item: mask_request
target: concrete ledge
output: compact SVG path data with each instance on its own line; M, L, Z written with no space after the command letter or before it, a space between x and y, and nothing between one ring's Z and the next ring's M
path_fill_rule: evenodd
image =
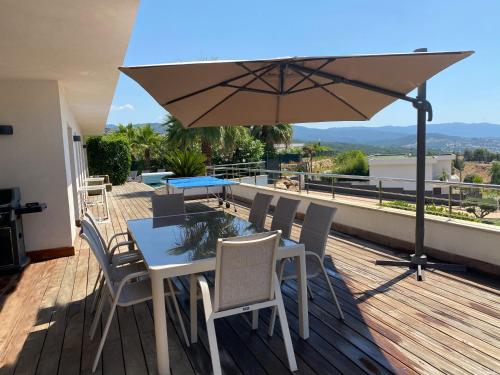
M31 260L31 262L39 262L48 260L62 257L66 257L75 255L75 251L73 246L69 247L65 247L50 249L46 249L35 251L31 251L26 254Z
M414 249L415 227L415 214L412 212L382 207L344 200L338 198L334 199L311 195L246 184L241 184L232 188L236 198L250 203L257 191L273 195L272 205L275 206L280 196L301 200L298 211L297 218L303 217L309 203L313 202L338 208L333 225L334 230L361 238L405 252L412 253ZM470 268L496 275L500 275L500 227L437 216L426 215L425 224L426 234L425 241L427 254L441 261L464 264Z

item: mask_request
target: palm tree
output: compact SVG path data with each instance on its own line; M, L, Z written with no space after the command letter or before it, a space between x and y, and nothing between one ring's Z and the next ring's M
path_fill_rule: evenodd
M207 165L211 165L214 150L221 148L225 150L233 150L238 140L247 133L247 129L241 126L227 127L207 127L188 129L184 128L181 122L173 116L169 115L163 125L166 129L169 144L174 147L183 150L189 149L200 144L201 150L205 156Z
M137 129L133 127L133 123L130 123L125 126L126 125L120 124L118 126L118 134L121 134L125 136L129 142L129 144L131 144L137 133Z
M162 125L165 129L167 134L167 141L173 148L177 148L183 151L192 148L197 144L198 138L197 129L187 129L183 127L181 122L176 118L174 116L168 115L165 121Z
M262 126L258 125L251 126L250 131L251 135L256 138L262 141L265 145L265 149L267 153L274 154L274 146L277 144L284 144L288 145L291 141L293 136L293 126L290 124L278 124L273 126L265 125Z
M131 142L131 146L132 150L143 155L145 165L145 169L149 169L151 166L151 157L153 148L157 146L160 140L159 136L149 124L137 129L135 136Z
M327 151L331 150L331 148L327 146L322 146L319 141L315 143L309 144L304 145L303 149L302 149L305 156L309 157L309 172L313 173L313 158L319 153L323 151Z

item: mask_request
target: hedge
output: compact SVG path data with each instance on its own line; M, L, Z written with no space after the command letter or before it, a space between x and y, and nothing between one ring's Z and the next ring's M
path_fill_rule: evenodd
M130 147L127 140L121 137L108 135L106 136L95 136L87 138L87 148L88 166L90 175L109 175L110 180L113 185L117 185L125 183L130 172L131 162L131 154Z

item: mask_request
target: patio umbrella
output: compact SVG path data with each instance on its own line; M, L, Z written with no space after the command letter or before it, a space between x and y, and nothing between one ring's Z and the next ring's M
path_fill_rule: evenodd
M404 99L407 94L428 79L454 63L469 56L473 52L440 52L436 53L417 53L328 57L297 57L263 60L215 61L124 67L118 69L136 81L163 107L186 127L226 126L235 125L270 125L280 123L303 123L308 122L368 120L379 111L399 98Z
M429 263L424 253L425 171L425 136L426 120L432 120L432 108L426 97L426 81L451 65L471 55L474 51L436 52L428 53L426 49L419 49L412 53L344 56L310 57L291 57L262 60L212 61L124 67L118 68L142 86L157 102L179 120L185 128L197 127L243 125L270 125L282 123L298 123L332 121L365 121L390 104L399 99L412 103L417 111L417 177L415 251L410 261L377 261L378 264L400 266L404 265L416 270L418 279L423 280L423 269L427 267L455 270L462 268L452 265ZM407 95L417 87L419 92L415 98Z

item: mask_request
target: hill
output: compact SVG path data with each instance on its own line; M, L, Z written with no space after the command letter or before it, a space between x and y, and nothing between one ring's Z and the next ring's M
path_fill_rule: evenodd
M416 126L351 127L320 129L294 126L294 141L309 142L320 141L324 143L352 143L382 147L414 149L416 145ZM460 123L449 123L445 124L427 124L427 145L429 149L445 152L454 151L462 151L466 148L484 147L494 151L500 151L500 125L485 123L470 124Z

